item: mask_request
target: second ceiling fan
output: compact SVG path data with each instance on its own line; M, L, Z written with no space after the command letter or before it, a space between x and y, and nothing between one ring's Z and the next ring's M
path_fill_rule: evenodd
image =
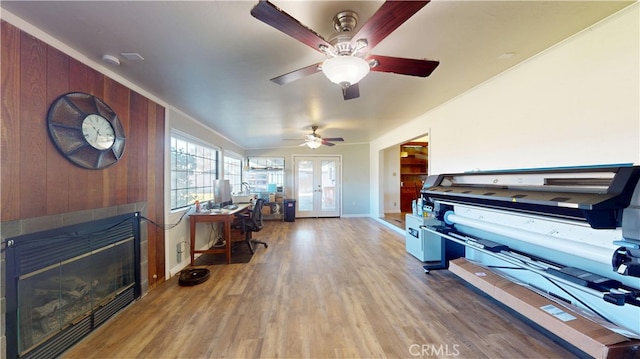
M320 136L320 135L316 133L318 126L316 125L311 126L312 133L307 135L304 141L300 146L306 146L312 149L315 149L323 145L328 146L334 146L335 144L331 142L341 142L345 140L341 137L331 138L324 138Z
M344 100L359 98L358 82L370 71L384 72L423 77L429 76L440 63L436 61L393 57L372 54L368 52L430 1L386 1L358 31L354 33L358 19L357 13L348 10L338 13L333 20L335 33L327 40L285 12L266 0L260 0L250 13L259 20L288 35L328 57L325 61L308 66L271 79L275 83L283 85L321 71L333 82L341 86Z

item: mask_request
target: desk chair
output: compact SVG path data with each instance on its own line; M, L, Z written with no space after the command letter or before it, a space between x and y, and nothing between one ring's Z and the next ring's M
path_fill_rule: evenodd
M234 222L233 227L241 230L245 235L245 241L249 247L250 253L254 254L254 244L263 244L267 249L268 247L267 243L259 240L251 239L252 232L260 232L264 226L262 219L262 209L264 205L264 199L258 199L253 209L251 210L249 215L245 214L238 214L239 220Z

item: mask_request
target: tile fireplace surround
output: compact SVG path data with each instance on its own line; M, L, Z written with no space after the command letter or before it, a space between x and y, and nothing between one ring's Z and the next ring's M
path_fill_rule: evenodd
M140 212L142 216L146 217L147 209L146 202L139 202L118 206L53 215L6 222L0 223L0 232L2 240L2 251L0 255L0 322L2 326L0 333L0 358L6 358L7 352L6 327L6 280L5 239L27 234L53 229L65 226L78 224L96 220L103 219L127 213ZM143 222L140 228L140 265L141 295L143 296L147 293L149 288L148 275L148 240L147 227Z

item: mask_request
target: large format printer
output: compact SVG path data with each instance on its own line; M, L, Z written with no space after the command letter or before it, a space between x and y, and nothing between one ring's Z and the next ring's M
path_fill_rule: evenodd
M466 259L491 269L515 282L581 309L611 324L617 332L633 338L640 338L640 166L617 165L588 167L480 172L432 175L427 178L421 192L425 210L436 219L423 229L465 246Z

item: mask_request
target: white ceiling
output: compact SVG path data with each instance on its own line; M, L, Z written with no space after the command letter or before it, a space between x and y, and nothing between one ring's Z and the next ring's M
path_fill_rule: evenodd
M121 65L111 69L120 75L247 149L294 146L299 143L288 139L303 139L312 124L317 124L322 137L343 137L346 143L369 142L399 125L418 116L629 5L635 1L432 1L373 49L372 54L438 60L440 65L430 77L423 78L376 72L369 73L360 83L360 98L344 101L340 88L318 73L283 86L272 83L269 79L323 60L323 55L252 17L249 11L258 1L1 1L0 6L97 62L105 53L120 57ZM331 18L341 10L354 10L360 15L360 26L380 7L382 1L292 1L272 0L274 4L326 39L333 33ZM145 61L135 62L121 58L121 52L138 52ZM513 53L512 57L501 59L504 53Z

